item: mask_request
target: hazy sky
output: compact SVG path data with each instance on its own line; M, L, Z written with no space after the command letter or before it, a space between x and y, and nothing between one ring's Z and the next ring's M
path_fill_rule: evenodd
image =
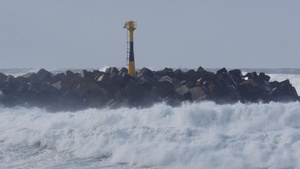
M150 0L0 0L0 68L101 68L105 66L112 66L121 67L126 66L127 32L123 27L125 22L129 20L137 21L137 28L134 33L134 41L136 68L146 67L157 68L171 67L176 68L196 68L200 66L207 68L300 68L300 0L294 0Z

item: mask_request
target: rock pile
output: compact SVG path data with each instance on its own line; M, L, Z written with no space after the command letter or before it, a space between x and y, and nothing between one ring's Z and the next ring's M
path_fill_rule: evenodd
M250 72L245 75L238 69L227 71L224 67L215 73L207 71L200 67L196 70L189 70L185 72L179 69L175 70L168 68L158 71L153 71L147 68L143 68L137 71L137 77L133 77L127 73L127 68L119 69L112 67L103 72L97 70L91 71L84 70L80 73L74 73L68 70L63 73L53 74L41 68L37 73L30 73L16 77L0 73L0 103L6 106L36 106L45 108L52 111L67 110L74 111L87 108L100 108L104 107L117 108L121 106L136 107L150 106L158 102L165 102L171 105L178 105L184 101L189 101L194 102L207 100L214 101L221 104L240 102L260 102L267 103L271 101L280 102L299 101L299 97L295 89L288 80L280 82L270 82L270 76L263 73Z

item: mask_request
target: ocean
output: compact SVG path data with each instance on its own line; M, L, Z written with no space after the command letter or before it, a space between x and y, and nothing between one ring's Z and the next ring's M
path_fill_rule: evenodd
M163 103L159 103L149 108L90 109L74 112L48 112L42 108L6 107L0 106L0 169L7 169L135 169L181 169L185 168L194 169L242 169L293 169L300 168L300 102L280 103L273 102L266 104L259 103L253 104L245 104L241 103L220 105L208 101L197 103L184 103L177 107L172 107ZM289 79L292 85L300 92L300 69L241 69L245 72L261 71L271 76L271 81ZM31 71L35 73L39 70L27 69L2 69L0 72L17 76ZM53 73L64 71L61 69L57 70L53 69Z

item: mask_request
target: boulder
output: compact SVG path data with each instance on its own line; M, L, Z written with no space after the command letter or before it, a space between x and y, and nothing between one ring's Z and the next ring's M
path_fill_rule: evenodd
M21 84L19 85L24 85L28 83L28 82L23 76L19 76L15 78L16 83Z
M251 72L253 73L248 73L244 76L247 78L246 80L250 79L254 81L255 82L259 82L259 78L256 72Z
M45 82L47 83L48 81L48 83L53 81L53 74L49 72L44 69L40 69L36 74L37 77L39 81Z
M70 90L71 92L74 86L77 82L81 81L82 78L81 78L79 74L75 74L72 72L67 71L66 70L65 75L60 76L61 78L62 86L65 90L70 92Z
M183 86L179 86L179 87L175 89L175 92L181 96L182 96L186 99L184 100L191 100L191 94L189 88L185 85L181 85Z
M228 93L231 97L230 96L230 101L228 102L236 102L240 100L241 101L243 101L241 97L240 93L237 87L233 85L228 85L226 88L226 89Z
M185 81L186 81L185 75L184 74L181 69L178 69L174 71L174 78L173 79L175 82L176 83L180 84L180 82Z
M108 67L110 68L106 69L105 73L110 73L108 74L114 73L118 74L119 70L115 67Z
M260 77L258 78L262 81L270 82L269 81L271 77L267 75L264 73L260 72L258 77Z
M93 75L95 80L96 79L104 74L105 73L98 70L93 70Z
M127 95L125 89L123 88L119 90L115 93L115 101L119 103L121 103L125 100L127 99Z
M282 102L295 101L299 99L299 97L295 88L290 84L289 80L285 80L285 81L280 82L274 81L276 82L271 82L269 83L272 89L268 96L267 96L266 100L271 101L280 101Z
M237 87L237 85L235 81L233 80L232 76L229 76L231 75L227 72L222 72L224 73L219 74L219 76L226 85L232 85L236 87Z
M188 70L188 71L184 73L184 80L188 81L186 82L192 82L190 83L195 84L198 79L201 78L201 74L198 73L191 69L192 70Z
M98 79L97 77L97 80L98 82L103 85L107 85L105 84L109 85L109 81L111 80L110 75L106 74L101 75Z
M243 81L242 77L242 73L241 70L237 69L232 69L234 70L231 70L230 69L229 74L232 78L237 84L241 83Z
M280 82L280 87L285 91L285 95L291 96L293 98L298 98L298 96L297 92L293 86L291 85L289 80L287 78L287 80Z
M124 67L122 67L119 72L120 73L124 72L122 73L128 73L128 69ZM120 74L119 73L119 75L120 75Z
M6 75L0 72L0 83L2 83L6 81L7 77Z
M15 83L16 82L16 78L14 76L10 75L8 75L6 79L6 82L9 84Z
M143 76L139 79L141 79L141 83L140 83L142 87L149 91L154 87L152 86L157 86L158 84L158 82L151 78L147 76Z
M242 82L238 87L239 92L243 98L247 101L253 102L257 102L260 97L264 94L264 90L263 87L262 87L252 79L248 79L248 80Z
M174 76L174 72L172 68L166 68L168 67L164 68L161 72L163 76L167 76L171 78L175 77Z
M138 71L137 76L139 78L144 77L148 77L152 78L153 77L153 73L150 69L146 68L143 68Z
M89 108L90 107L100 108L104 106L110 98L107 94L108 93L104 90L106 89L103 89L99 90L89 90L86 92L85 92L83 97L85 102Z
M175 87L173 83L173 81L170 77L166 76L164 76L160 78L158 82L158 85L163 89L168 92L174 91L174 87Z
M54 75L43 68L36 73L29 73L19 77L7 76L0 73L0 88L1 92L0 103L9 106L21 105L42 107L52 110L79 110L85 108L92 107L99 108L107 106L112 108L116 108L122 106L137 107L150 106L155 103L162 102L175 106L186 100L191 101L211 100L217 103L251 102L290 101L295 101L299 100L298 93L288 80L280 82L269 82L271 77L261 72L258 76L256 72L248 73L243 77L241 71L237 69L227 71L224 67L215 73L206 71L201 67L196 70L189 70L185 72L179 69L175 70L167 68L161 71L152 71L146 67L137 72L138 77L134 77L128 74L127 69L123 68L119 71L115 66L107 69L105 73L98 70L91 72L84 70L79 73L74 73L68 70L63 73L59 73Z
M68 70L67 69L64 73L65 76L70 79L71 77L72 79L75 75L72 71Z
M200 101L205 99L206 98L206 94L202 88L203 87L197 86L190 89L191 96L191 99L194 101Z
M72 88L72 91L80 97L83 97L86 92L90 90L89 82L90 84L90 82L86 80L81 79L77 81L76 80Z
M93 72L90 72L86 70L82 70L80 76L82 77L80 78L94 79L94 77L95 77Z
M106 89L113 94L114 93L121 88L121 86L118 81L117 82L114 78L113 80L110 75L106 73L104 74L97 79L97 84L98 82L99 86Z
M22 77L26 79L27 82L32 83L39 82L38 75L37 77L36 73L32 72L30 73L28 73L22 76Z
M216 75L221 75L223 73L227 73L227 69L225 68L223 68L219 70L216 72Z
M50 85L58 90L62 90L63 89L62 82L61 80L60 80L52 84Z
M166 90L159 86L154 86L151 90L149 94L151 96L158 102L163 98L167 96L170 92L167 90Z
M137 79L126 72L119 72L118 75L125 81L132 80L134 80Z
M199 66L197 70L197 72L202 73L206 72L203 67Z

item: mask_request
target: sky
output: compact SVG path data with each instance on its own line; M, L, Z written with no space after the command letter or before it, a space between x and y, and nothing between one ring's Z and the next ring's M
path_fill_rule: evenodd
M25 0L0 0L0 69L11 68L43 68L47 69L60 68L101 68L105 66L126 67L127 35L127 30L122 28L126 21L132 20L137 22L137 28L134 32L134 45L135 63L137 69L145 67L154 68L196 68L200 67L209 68L300 68L300 0L294 0L150 0Z

